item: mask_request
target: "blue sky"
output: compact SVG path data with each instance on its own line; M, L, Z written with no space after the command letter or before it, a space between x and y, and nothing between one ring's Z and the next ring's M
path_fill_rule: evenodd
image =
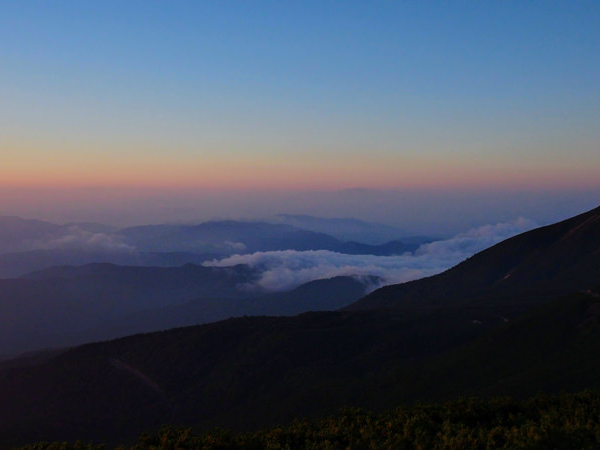
M483 190L487 189L600 190L600 26L600 5L596 2L310 2L6 1L0 8L0 184L3 189L120 189L308 191L313 190L376 189Z

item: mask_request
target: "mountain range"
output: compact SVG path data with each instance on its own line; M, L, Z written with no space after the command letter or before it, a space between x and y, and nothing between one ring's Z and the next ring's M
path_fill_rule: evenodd
M429 238L411 236L405 231L392 226L364 221L352 218L325 218L308 215L292 214L280 214L272 218L265 221L270 222L289 225L305 230L324 233L343 241L351 241L362 242L373 245L379 245L387 242L399 240L411 244L420 242L431 239Z
M137 226L120 229L99 224L77 223L61 225L9 216L0 216L0 278L12 278L53 266L78 265L103 262L124 265L159 266L175 266L191 263L201 264L205 261L241 253L287 250L327 250L344 254L389 256L415 251L423 243L432 239L425 237L408 237L375 244L370 244L353 240L342 240L317 230L330 229L337 223L348 219L312 219L321 225L310 230L282 223L228 221L214 221L193 225L174 225L170 224ZM355 230L354 236L360 237L362 229L367 240L371 234L368 230L388 229L384 225L360 223L361 227Z
M289 422L299 416L319 417L349 405L379 410L421 400L441 401L469 395L508 395L519 397L545 392L600 387L600 367L595 356L600 353L600 207L568 220L518 235L479 253L444 273L412 282L382 288L335 312L310 312L291 317L242 317L209 324L136 335L106 342L87 344L58 354L42 354L0 365L0 431L9 445L40 439L82 439L114 443L134 439L141 432L169 422L204 429L215 426L246 430ZM77 268L62 278L84 276L86 269ZM34 275L23 281L46 281L49 273ZM52 272L52 280L62 279Z

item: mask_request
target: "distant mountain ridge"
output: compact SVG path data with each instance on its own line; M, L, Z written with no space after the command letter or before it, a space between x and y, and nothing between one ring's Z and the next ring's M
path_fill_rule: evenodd
M356 241L366 243L372 245L380 245L387 242L399 240L411 244L420 243L430 239L422 237L411 237L402 229L395 227L378 223L370 222L352 218L326 218L300 214L280 214L269 220L275 223L288 224L306 230L325 233L343 241Z
M104 263L127 266L177 267L188 263L201 265L203 263L220 257L220 255L208 253L200 254L185 252L134 252L126 251L120 252L83 249L49 249L45 250L34 250L14 253L0 254L0 278L15 278L26 276L31 273L54 267L75 266L100 263Z
M303 221L298 221L298 226L289 224L254 221L210 221L193 225L144 225L119 229L95 223L75 223L60 225L38 220L24 219L13 216L0 216L0 254L59 248L118 251L125 250L143 252L170 252L209 253L227 255L242 252L285 250L328 250L354 254L388 254L399 251L412 251L424 240L420 238L402 244L395 233L389 233L397 237L375 245L360 242L360 230L369 227L394 228L365 223L351 219L310 219L325 224L334 231L337 222L358 224L354 239L340 239L323 232L302 228ZM288 216L306 218L310 216Z
M393 241L378 245L372 245L355 242L345 242L324 233L306 230L291 225L260 222L229 221L209 221L198 225L152 225L127 228L117 233L125 242L137 248L155 252L170 251L193 251L199 253L210 252L225 255L237 253L250 253L261 251L295 250L299 251L316 250L328 250L341 253L382 255L399 254L417 249L418 244L408 244L398 241Z
M176 266L188 263L200 263L237 254L285 250L327 250L344 254L385 256L402 254L416 250L425 239L410 239L406 242L395 240L375 245L354 241L344 241L324 233L307 230L290 225L261 222L230 221L214 221L193 225L149 225L130 227L118 230L98 224L78 224L58 225L41 221L20 219L16 217L0 217L0 278L18 277L30 272L54 266L75 265L103 262L124 265L163 266Z

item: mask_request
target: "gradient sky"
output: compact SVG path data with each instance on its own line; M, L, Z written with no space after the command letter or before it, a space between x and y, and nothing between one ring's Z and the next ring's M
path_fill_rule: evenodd
M488 190L600 192L600 2L590 1L407 2L385 1L272 1L9 1L0 4L0 208L19 212L15 198L28 199L30 210L42 191L60 192L62 202L85 189L105 189L106 196L131 189L152 192L269 192L340 191L351 189L477 192Z

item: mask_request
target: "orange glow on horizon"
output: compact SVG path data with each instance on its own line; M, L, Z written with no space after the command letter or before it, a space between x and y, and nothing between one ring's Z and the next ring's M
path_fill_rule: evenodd
M292 156L284 154L239 155L235 156L218 152L187 155L185 159L167 158L160 152L142 158L126 154L120 155L64 151L46 152L43 158L35 161L26 160L15 148L3 158L3 164L0 168L0 188L36 188L59 189L94 188L141 188L171 190L203 189L212 190L277 190L292 191L337 190L357 188L386 189L462 189L500 188L513 189L544 188L579 188L600 187L596 168L591 165L585 171L578 167L565 167L549 164L526 165L467 160L443 160L422 156L404 157L400 155L362 154L350 153L341 158L337 153L298 153Z
M361 170L351 167L333 170L318 167L299 169L255 165L251 167L230 167L225 169L213 166L183 170L165 169L141 170L133 174L125 169L108 173L89 170L76 173L43 173L37 172L1 174L0 187L9 188L141 188L177 190L195 189L240 190L250 189L261 190L336 190L358 188L380 189L421 188L441 189L494 187L499 188L560 188L599 187L600 183L591 169L587 174L574 177L567 173L559 171L541 173L533 170L524 170L508 173L496 170L431 170L427 171L382 169Z

